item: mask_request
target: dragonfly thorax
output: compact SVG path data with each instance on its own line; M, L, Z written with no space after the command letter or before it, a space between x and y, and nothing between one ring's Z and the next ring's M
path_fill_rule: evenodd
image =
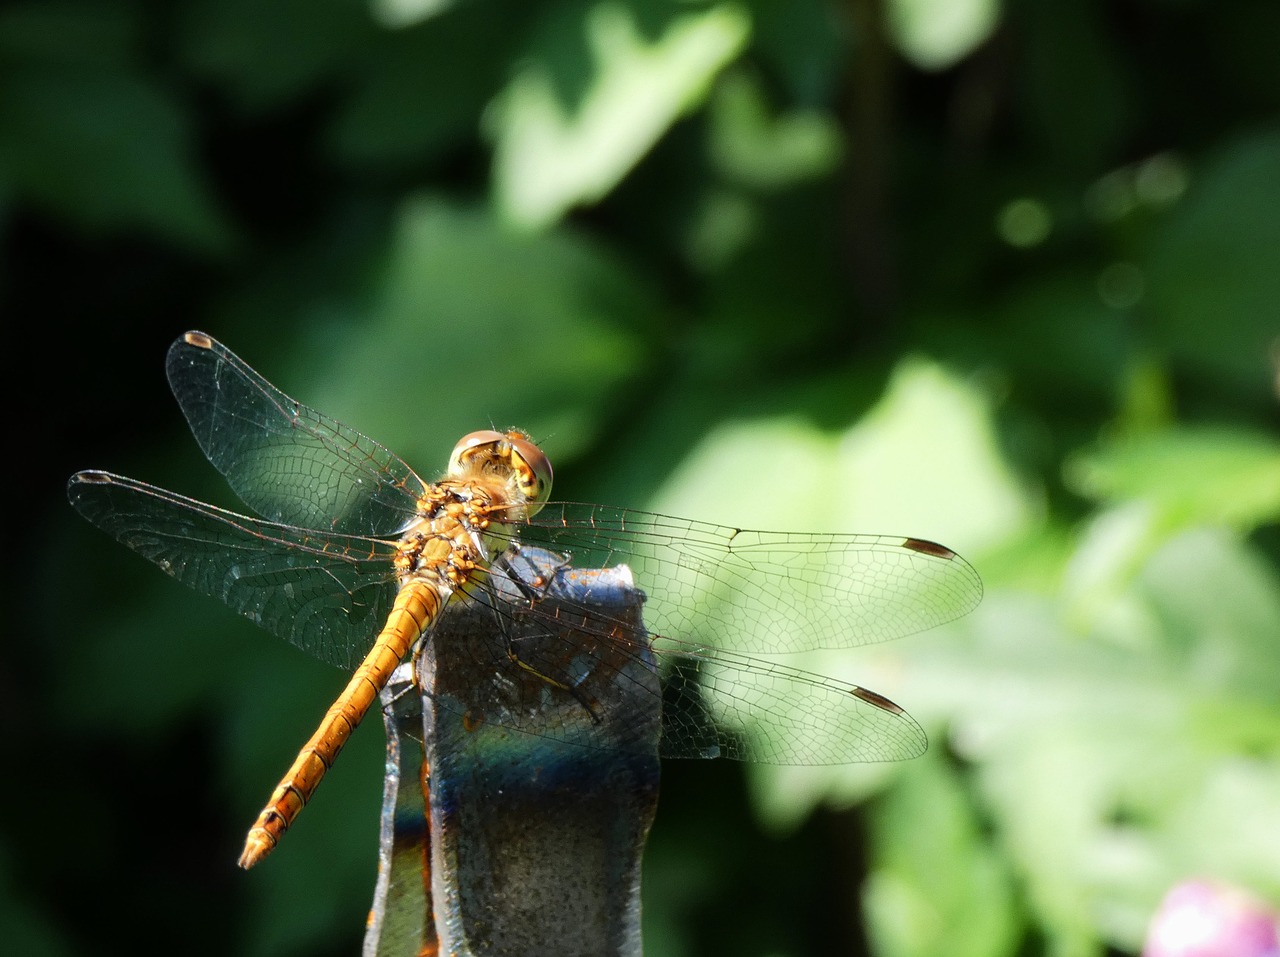
M492 523L488 515L493 506L489 496L483 494L477 499L472 489L447 482L430 486L426 495L420 502L420 515L401 536L394 561L402 585L412 578L424 579L450 590L469 580L476 570L487 565L488 546L486 540Z

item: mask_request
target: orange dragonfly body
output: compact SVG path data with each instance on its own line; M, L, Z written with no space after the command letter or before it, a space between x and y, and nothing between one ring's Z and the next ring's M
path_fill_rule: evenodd
M868 644L921 631L967 613L981 598L981 583L971 566L946 547L914 537L760 532L606 506L549 502L552 471L542 451L519 430L473 432L455 446L445 479L429 484L383 446L281 392L204 332L188 332L171 347L166 365L170 384L204 453L259 519L231 512L125 477L99 471L80 471L68 483L70 501L85 517L180 581L225 603L278 636L353 674L251 828L239 864L250 868L276 847L400 662L426 642L451 605L462 602L485 609L498 633L512 636L476 668L496 699L518 687L536 689L500 712L511 729L579 744L546 704L579 708L592 720L609 704L591 689L633 679L637 666L657 673L649 706L662 709L659 752L667 757L724 757L773 763L822 764L904 759L924 751L925 734L903 709L874 691L751 656ZM547 583L519 559L522 545L547 549L567 568L628 564L644 592L646 635L583 604L583 628L564 638L562 601L552 613L541 605Z

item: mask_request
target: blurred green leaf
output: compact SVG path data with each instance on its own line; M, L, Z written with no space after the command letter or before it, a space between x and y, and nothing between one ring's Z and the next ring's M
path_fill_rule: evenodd
M705 9L673 7L655 38L646 37L635 12L620 0L604 0L591 6L582 21L562 14L552 19L522 69L501 96L493 116L494 184L498 205L512 221L529 227L546 226L575 205L597 201L613 188L676 119L702 102L715 75L744 47L751 24L737 7L726 4ZM554 71L565 69L565 46L584 46L579 75L571 77L577 93L569 100L557 86Z
M1236 538L1219 531L1182 534L1163 545L1128 578L1112 585L1112 613L1090 619L1087 633L1072 632L1069 618L1052 597L1033 599L1006 591L994 580L983 605L961 631L967 642L928 641L925 652L910 657L909 693L951 712L951 746L978 768L984 802L1029 894L1038 921L1060 953L1094 954L1102 941L1129 949L1138 946L1147 917L1169 885L1197 868L1264 888L1274 855L1263 826L1250 842L1196 829L1196 814L1227 815L1218 801L1228 792L1238 803L1242 821L1261 821L1280 810L1272 781L1280 765L1280 669L1274 662L1274 638L1280 631L1280 586L1274 569L1250 556ZM1135 641L1134 623L1146 636Z
M1014 93L1020 100L1019 119L1041 143L1056 175L1073 168L1087 175L1096 172L1103 157L1112 155L1132 122L1135 108L1134 79L1120 38L1108 28L1104 3L1013 5L1009 15L1023 34L1021 81Z
M0 925L4 930L6 947L33 957L68 957L75 952L66 939L66 935L53 915L30 907L26 900L29 888L14 875L14 855L6 842L0 842Z
M457 6L456 0L371 0L371 7L374 17L381 25L394 28L406 28L430 19L441 13Z
M663 513L696 516L704 520L740 527L771 527L815 530L829 520L830 488L838 482L835 440L799 419L729 423L704 438L655 495L650 507ZM725 483L725 475L751 475L751 482ZM761 496L760 489L787 489L786 496Z
M926 358L906 358L894 370L880 402L841 440L839 482L827 491L838 528L871 531L898 531L943 542L970 556L1020 533L1037 513L1036 490L1024 484L1003 458L994 426L990 399L975 385Z
M142 17L137 4L123 0L42 0L42 2L13 3L0 13L0 58L10 62L45 63L66 66L122 67L138 54L143 30Z
M1249 396L1252 401L1275 403L1272 351L1278 331L1277 305L1280 301L1280 271L1274 267L1280 259L1280 135L1273 127L1223 146L1192 174L1191 187L1151 246L1146 268L1152 333L1178 364L1210 378L1223 388Z
M1094 274L1084 268L1060 271L1049 269L1037 270L1034 280L1025 284L1016 282L1007 287L1007 299L1001 302L990 319L993 336L992 349L1002 357L1002 364L1019 377L1019 388L1051 397L1069 390L1077 403L1088 402L1098 414L1109 408L1116 378L1124 373L1132 348L1124 314L1106 306L1097 295Z
M1070 457L1064 467L1067 482L1077 493L1102 501L1143 500L1160 510L1166 527L1176 528L1205 523L1221 523L1245 530L1280 519L1280 441L1269 435L1232 428L1180 428L1147 433L1105 443L1097 449Z
M742 527L911 535L936 540L969 555L1018 533L1031 517L1033 504L1003 463L991 435L990 413L981 395L925 360L904 361L879 404L843 436L829 437L797 420L730 423L708 436L655 497L654 509ZM776 827L793 826L820 802L846 806L882 784L891 766L776 767L750 766L754 800L763 818ZM867 652L821 652L788 658L788 663L823 674L839 676L897 699L906 648L899 642ZM751 482L725 482L725 475L751 475Z
M652 292L605 249L568 229L534 236L514 234L485 209L424 196L405 202L375 300L361 328L314 326L307 344L323 387L319 408L343 410L340 417L393 448L433 478L459 436L479 428L518 426L532 432L554 461L566 461L588 448L609 417L608 398L647 360L637 333L658 308Z
M231 228L215 201L195 160L193 137L181 105L158 84L126 70L109 67L34 64L8 69L0 79L0 179L15 193L90 232L112 233L141 227L204 252L225 252L233 240Z
M522 18L530 15L512 3L474 2L454 4L413 28L395 31L370 48L364 61L352 67L356 86L348 96L329 135L331 149L342 162L363 167L389 165L401 167L431 159L480 138L479 116L506 79L511 53L522 37ZM495 18L501 18L505 27L500 32L490 29Z
M252 114L288 107L363 59L362 54L378 37L366 0L195 0L179 7L180 50L192 70L228 93L234 102Z
M776 188L832 172L840 159L841 139L833 118L823 111L797 111L776 117L770 116L760 85L749 73L736 72L727 75L717 84L710 105L711 156L727 179L758 189Z
M1215 527L1185 531L1155 553L1144 567L1135 587L1156 613L1168 646L1189 674L1194 674L1199 693L1212 697L1219 695L1240 705L1246 728L1255 722L1249 700L1274 705L1280 698L1280 657L1274 653L1280 629L1280 582L1261 557L1245 549L1234 535ZM1225 723L1219 726L1224 734L1220 745L1226 751L1238 740ZM1280 757L1280 734L1269 741L1275 756ZM1272 715L1280 719L1280 712L1273 708Z
M841 436L831 437L796 419L731 423L712 433L673 474L655 499L655 509L738 526L838 532L899 533L942 541L969 553L1015 534L1031 516L1031 502L999 455L986 401L978 392L926 359L906 359L888 382L883 397L856 425ZM752 482L725 483L724 474L752 475ZM760 489L786 490L784 495L762 495Z
M742 0L741 5L753 23L750 50L751 60L759 63L763 73L780 86L788 101L810 109L829 105L844 79L843 71L849 60L850 31L844 10L822 0L791 0L784 4L769 0Z
M691 327L683 343L686 352L714 376L736 373L752 375L752 364L760 364L758 375L769 381L772 370L805 365L813 361L812 347L799 332L805 328L826 328L834 340L827 345L833 356L848 345L848 317L840 312L841 295L847 281L840 261L827 253L838 239L827 213L840 200L835 176L830 176L762 194L719 181L685 208L682 236L690 263L703 271L699 322ZM847 422L853 410L841 410L835 413Z
M949 68L987 40L999 22L1000 0L890 0L886 7L886 19L895 43L906 59L922 70L939 70Z
M874 951L883 957L998 957L1016 952L1021 934L1021 920L1014 903L1012 882L997 848L983 837L981 823L961 782L938 757L917 760L873 806L871 830L875 864L863 894Z

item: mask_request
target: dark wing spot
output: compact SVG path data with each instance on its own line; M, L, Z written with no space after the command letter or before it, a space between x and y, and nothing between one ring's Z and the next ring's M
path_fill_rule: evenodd
M851 694L864 701L887 712L895 714L905 714L904 710L889 699L873 691L856 686L850 689Z
M906 538L903 542L903 547L925 554L942 559L951 560L957 557L955 552L946 547L930 541L913 538Z
M113 477L108 473L96 470L86 470L73 474L70 484L109 484L113 482Z

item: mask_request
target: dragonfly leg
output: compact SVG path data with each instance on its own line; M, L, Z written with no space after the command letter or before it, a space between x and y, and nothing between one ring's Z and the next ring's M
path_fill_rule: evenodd
M587 712L594 725L601 722L601 709L598 702L586 695L579 685L588 676L584 674L574 679L567 676L562 680L553 676L521 657L511 632L511 620L499 612L503 602L496 593L492 572L495 567L505 573L504 578L528 600L530 612L544 597L561 565L550 575L541 574L532 582L517 572L510 561L510 555L518 549L514 545L491 564L491 573L478 583L485 594L486 602L493 613L495 625L502 637L504 650L508 661L542 681L572 696Z
M521 555L521 545L513 541L506 551L491 563L491 570L496 569L502 572L507 581L532 605L544 599L557 574L570 564L567 557L561 556L548 575L544 564L539 566L535 575L528 571L522 572L516 568L515 561L519 560L526 564L530 563Z

